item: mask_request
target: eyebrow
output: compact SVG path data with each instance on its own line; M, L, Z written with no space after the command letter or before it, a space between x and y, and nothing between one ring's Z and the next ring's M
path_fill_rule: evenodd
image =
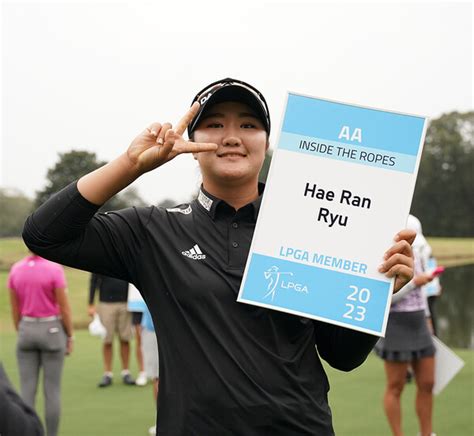
M210 112L208 113L203 115L201 119L203 120L209 118L214 117L219 118L223 118L225 115L223 113L215 112ZM239 118L244 118L249 117L259 120L261 119L256 115L252 113L246 112L242 112L238 114Z

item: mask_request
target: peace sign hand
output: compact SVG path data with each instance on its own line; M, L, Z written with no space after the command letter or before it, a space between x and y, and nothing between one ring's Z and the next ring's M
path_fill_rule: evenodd
M178 123L173 131L170 123L161 124L156 122L152 124L133 140L127 151L127 155L132 164L140 174L153 170L167 162L182 153L196 153L216 150L218 146L213 143L197 143L185 140L182 136L188 125L197 113L200 106L196 101Z

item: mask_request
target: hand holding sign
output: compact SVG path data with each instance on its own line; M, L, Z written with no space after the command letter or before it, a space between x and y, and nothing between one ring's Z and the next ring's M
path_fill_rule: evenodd
M413 277L414 272L413 269L414 265L413 254L411 246L416 236L416 232L410 229L404 229L395 236L396 243L385 253L383 263L379 268L379 272L385 273L386 277L390 278L395 277L395 281L393 291L395 293L408 283Z

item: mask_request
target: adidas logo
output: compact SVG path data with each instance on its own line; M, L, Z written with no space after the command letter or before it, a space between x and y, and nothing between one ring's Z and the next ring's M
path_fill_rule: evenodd
M190 249L182 252L183 255L192 259L197 260L202 260L206 258L206 255L202 253L197 243Z

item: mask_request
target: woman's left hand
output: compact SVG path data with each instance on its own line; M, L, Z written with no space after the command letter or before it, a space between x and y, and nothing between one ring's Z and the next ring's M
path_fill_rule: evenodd
M379 268L379 272L383 273L390 278L395 277L393 293L395 293L408 283L413 278L414 268L413 254L411 245L416 237L416 232L409 229L405 229L396 234L394 239L396 243L384 254L384 261Z

